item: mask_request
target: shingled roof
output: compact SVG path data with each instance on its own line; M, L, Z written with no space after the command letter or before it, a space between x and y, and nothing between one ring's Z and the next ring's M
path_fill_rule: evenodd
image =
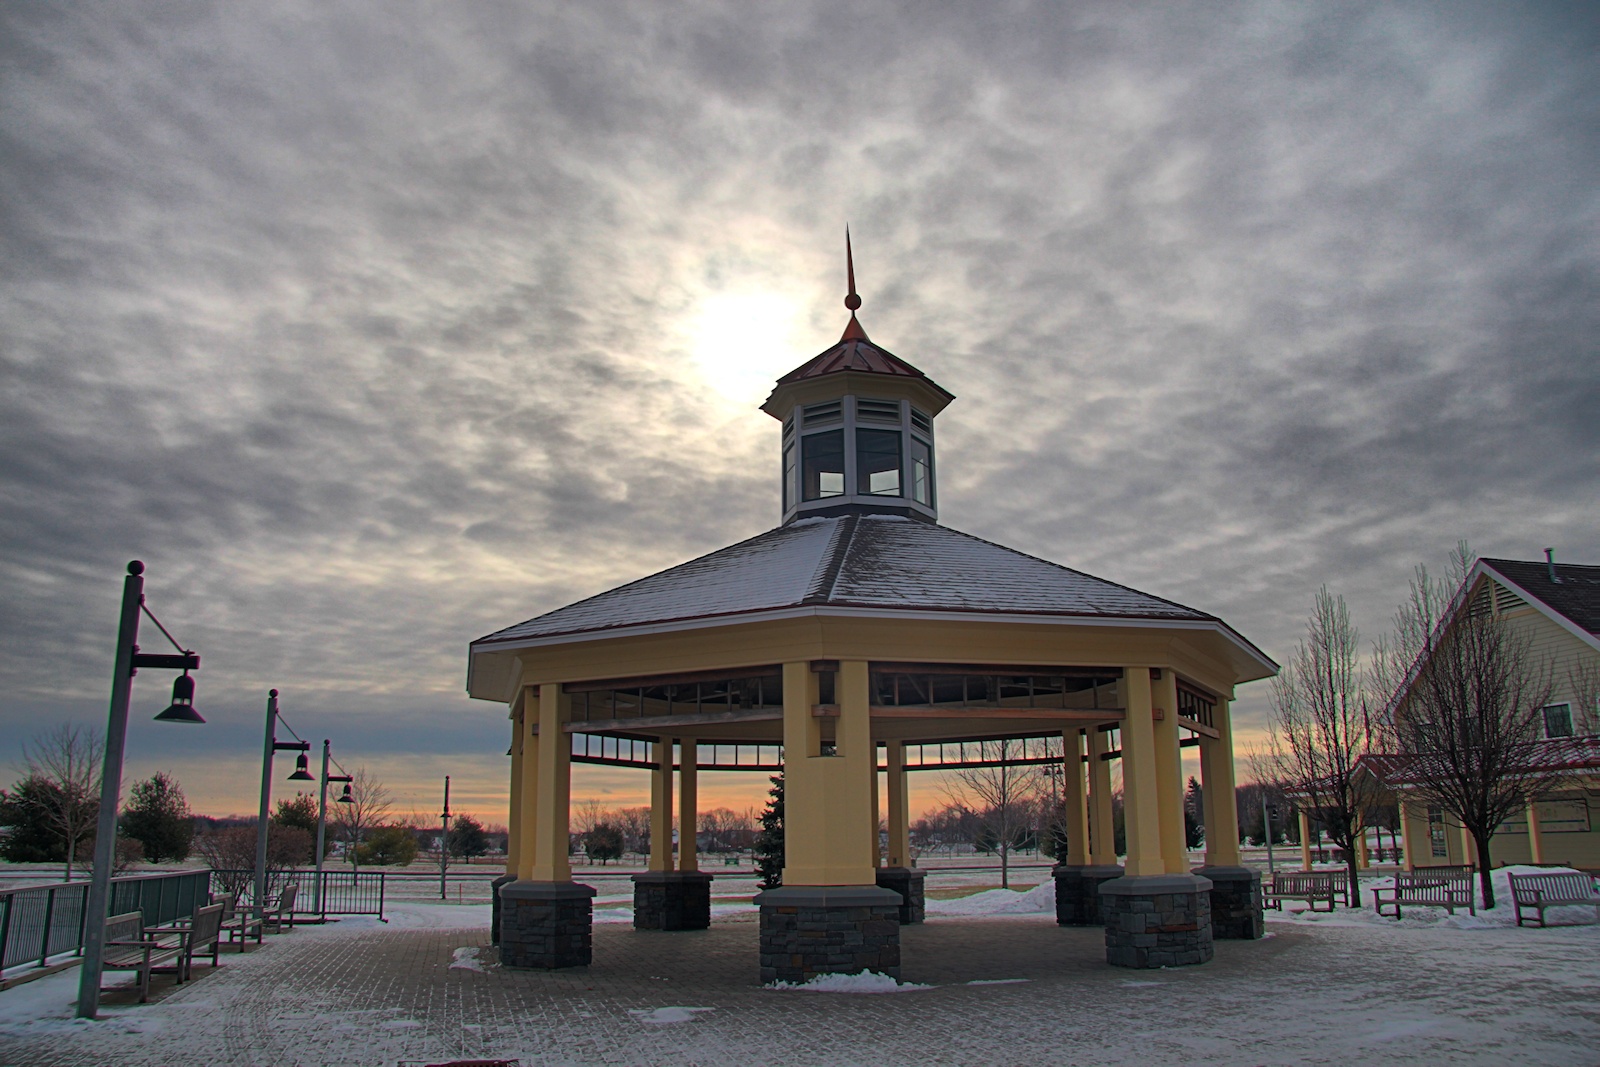
M1107 621L1157 620L1220 627L1266 665L1272 661L1211 615L1040 559L940 525L887 514L854 514L798 520L702 557L491 634L472 643L476 651L636 627L742 617L784 609L825 608L1069 617Z
M1534 562L1505 559L1483 558L1478 562L1529 597L1535 598L1551 610L1588 634L1600 636L1600 566L1556 563L1553 568L1560 582L1551 581L1550 565L1543 561Z

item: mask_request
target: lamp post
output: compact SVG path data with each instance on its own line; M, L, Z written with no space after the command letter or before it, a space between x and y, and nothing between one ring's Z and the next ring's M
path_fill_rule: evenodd
M440 862L441 871L440 876L441 900L447 900L447 871L449 822L451 815L449 808L449 796L450 778L447 774L444 785L444 809L441 817L442 821L441 851Z
M316 907L319 915L323 915L323 877L324 850L328 786L335 781L344 783L344 790L336 802L352 805L351 786L354 777L347 775L330 775L330 741L325 739L323 745L322 770L316 848Z
M288 777L292 781L313 781L308 769L309 742L276 742L275 732L278 721L278 689L271 689L268 698L260 798L260 807L257 836L254 888L254 906L258 915L264 918L266 895L268 827L270 796L270 776L275 751L286 750L299 751L295 772Z
M1275 877L1275 867L1272 834L1272 809L1268 804L1264 790L1262 796L1262 806L1264 822L1264 834L1266 842L1268 857L1269 877Z
M134 675L140 667L179 669L185 672L174 680L172 704L155 717L157 721L200 724L205 721L193 708L194 681L187 672L199 668L199 657L194 651L182 649L145 605L143 590L144 563L136 560L128 563L124 586L103 765L93 869L84 919L84 951L76 1016L92 1020L97 1014L104 957L104 935L113 869L127 721ZM178 655L141 654L137 642L141 613L147 614L178 651Z

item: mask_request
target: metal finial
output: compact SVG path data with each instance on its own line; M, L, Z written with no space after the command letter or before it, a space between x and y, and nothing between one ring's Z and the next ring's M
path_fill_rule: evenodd
M847 268L848 292L844 302L846 308L853 313L860 308L862 301L856 290L853 267L853 254L848 226L846 235L847 241Z

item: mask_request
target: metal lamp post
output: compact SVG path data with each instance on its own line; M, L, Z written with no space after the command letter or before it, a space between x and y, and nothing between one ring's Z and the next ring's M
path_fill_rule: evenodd
M299 751L296 770L288 779L295 781L311 781L306 753L310 747L309 741L276 742L275 732L278 721L278 689L271 689L268 698L260 798L260 808L257 834L254 891L254 906L258 914L263 917L266 899L268 824L270 797L270 776L275 751L290 750Z
M185 672L174 681L173 703L154 718L158 721L199 724L205 721L193 708L194 682L187 672L198 669L199 657L194 651L182 649L144 604L142 561L130 561L125 577L101 783L101 787L92 876L84 920L84 951L76 1016L91 1019L97 1014L104 957L104 935L113 869L127 721L134 675L140 667L179 669ZM178 655L140 654L137 639L141 613L147 614L178 651Z
M451 816L449 808L449 799L450 777L446 775L444 786L444 806L442 816L442 828L440 866L441 870L440 876L441 900L447 900L447 875L449 823Z
M1268 856L1269 876L1275 876L1275 867L1272 834L1272 808L1268 805L1264 791L1262 797L1262 806L1264 821L1264 834L1266 842Z
M323 873L328 785L332 782L343 782L346 788L336 802L347 804L353 803L350 785L354 779L349 775L329 775L331 740L325 739L323 745L322 767L315 861L316 879L316 907L319 915L323 913Z

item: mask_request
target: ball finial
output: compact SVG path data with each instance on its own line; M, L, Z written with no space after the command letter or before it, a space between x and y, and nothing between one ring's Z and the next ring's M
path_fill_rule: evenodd
M857 294L853 292L845 297L844 306L853 313L860 308L862 304L862 298Z
M128 562L127 569L128 574L137 576L144 572L145 566L142 561L136 560Z

